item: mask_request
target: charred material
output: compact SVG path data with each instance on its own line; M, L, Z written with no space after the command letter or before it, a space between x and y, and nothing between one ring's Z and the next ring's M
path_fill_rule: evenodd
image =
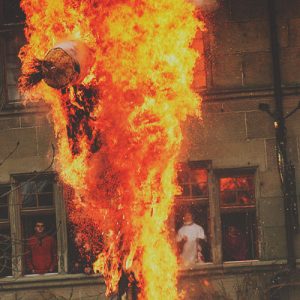
M43 80L51 87L58 89L64 88L71 83L77 81L79 77L80 72L80 68L79 64L75 61L63 50L59 48L56 48L49 51L44 60L34 59L31 64L28 72L23 74L20 79L20 86L21 90L26 90L31 88Z
M28 67L29 70L21 75L19 79L19 87L21 91L25 91L29 89L30 89L41 81L44 77L43 70L42 72L43 67L42 66L44 62L43 61L36 58L34 58Z
M71 85L78 84L82 80L89 70L92 60L89 61L90 55L90 50L83 44L77 41L66 41L49 50L44 59L40 59L34 58L31 62L27 64L26 68L20 78L19 85L22 91L25 91L31 88L37 84L42 80L44 80L46 84L55 89L61 89Z
M94 129L93 123L94 121L91 116L93 114L94 108L96 104L99 100L99 95L97 90L90 87L86 87L82 85L79 85L68 88L62 90L63 96L63 105L68 117L67 134L68 134L69 142L72 152L75 155L80 152L80 147L79 143L80 137L86 136L89 142L90 147L89 151L93 153L97 152L100 148L101 144L100 136L100 132Z

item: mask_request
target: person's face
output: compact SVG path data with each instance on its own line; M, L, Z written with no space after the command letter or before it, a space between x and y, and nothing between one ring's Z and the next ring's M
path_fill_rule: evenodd
M233 226L229 226L228 229L228 235L233 238L238 237L240 233L238 229L237 228Z
M37 222L35 226L35 232L38 234L40 234L44 232L45 227L44 223L40 222Z
M193 217L191 213L190 212L186 212L183 217L183 221L186 223L190 223L193 222Z

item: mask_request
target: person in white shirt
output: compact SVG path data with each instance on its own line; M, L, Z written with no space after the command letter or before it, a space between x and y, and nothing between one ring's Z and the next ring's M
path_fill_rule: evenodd
M202 253L202 249L200 243L201 240L205 241L206 237L203 229L199 224L194 223L192 212L187 210L184 214L183 219L184 223L182 227L178 231L176 239L177 243L181 245L180 262L185 267L191 266L196 263L204 263L204 259Z

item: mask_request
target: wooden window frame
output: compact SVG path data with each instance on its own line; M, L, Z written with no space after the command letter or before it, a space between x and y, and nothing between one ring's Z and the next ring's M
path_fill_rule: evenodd
M214 180L215 192L214 194L216 207L216 218L215 218L217 230L216 230L218 241L219 239L218 245L217 260L219 264L224 263L223 257L222 244L222 225L221 216L226 210L226 213L235 212L251 212L255 211L256 227L256 258L253 259L243 260L243 262L260 260L261 255L261 251L259 227L258 206L258 201L257 186L258 188L257 179L257 167L242 167L240 168L230 168L214 169ZM248 205L237 207L221 207L220 179L226 177L234 177L245 176L248 175L253 175L254 192L255 200L256 200L254 205ZM226 263L231 263L236 261L226 261Z
M7 39L6 35L8 34L20 32L24 32L24 22L18 22L18 21L11 23L4 23L4 2L0 0L0 110L8 110L14 108L19 108L23 107L21 99L18 101L10 101L8 92L9 86L7 76L7 62L6 49ZM12 84L11 87L15 87Z
M207 185L208 191L208 195L204 197L192 197L176 196L174 202L174 206L172 216L173 216L172 225L174 229L174 235L176 235L175 228L176 221L175 218L175 210L177 206L187 204L191 205L203 202L207 205L208 213L207 211L208 217L207 225L208 227L208 232L205 232L206 235L209 234L210 244L210 252L211 260L202 264L197 264L194 266L199 267L204 266L211 263L215 264L219 264L217 252L218 254L218 250L216 247L217 243L217 239L215 235L216 229L214 225L214 216L216 208L214 197L213 181L214 181L213 175L212 160L200 160L198 161L191 161L183 162L179 163L179 166L182 165L188 166L187 167L192 170L199 169L207 169L207 178L208 182Z
M38 176L49 176L53 178L53 191L54 209L39 209L39 212L45 213L48 212L55 212L57 235L57 245L58 267L58 273L63 274L67 273L68 267L68 255L67 240L66 217L65 205L63 197L62 183L58 179L57 173L51 172L42 172L44 173L39 173L11 174L11 184L12 190L10 198L10 203L11 203L9 211L11 228L11 233L12 239L18 241L22 240L21 215L22 215L21 208L21 195L20 186L24 180L32 179L33 180L38 178ZM13 243L12 248L12 262L13 266L12 275L16 278L23 276L24 265L22 244L20 243ZM31 213L28 209L22 211L26 214Z
M8 212L8 218L6 219L0 219L0 224L1 230L6 227L9 231L11 231L10 218L9 210L10 204L9 193L8 196L8 200L7 205L2 205L0 205L0 210L1 208L1 207L5 207L7 206ZM7 187L8 191L7 191L8 193L10 189L10 185L8 184L0 184L0 186L4 188L5 190ZM12 253L10 253L11 257L10 256L10 261L12 258ZM1 191L0 196L4 194ZM10 276L12 275L8 275L6 276ZM1 270L1 265L0 268ZM4 193L6 193L5 191ZM10 236L11 238L11 235ZM12 265L11 266L12 268Z

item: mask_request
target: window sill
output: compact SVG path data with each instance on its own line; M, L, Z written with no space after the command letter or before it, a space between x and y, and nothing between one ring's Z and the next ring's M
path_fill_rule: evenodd
M260 271L270 271L275 269L279 269L286 266L287 261L283 259L279 259L277 260L267 261L251 260L247 261L243 261L225 262L222 264L204 263L206 264L195 264L194 266L187 268L181 268L179 272L179 277L202 276L209 276L229 274L248 273ZM300 263L300 260L296 262Z
M49 112L50 108L50 106L49 105L42 102L36 103L30 103L26 104L26 105L21 102L14 102L16 103L11 103L4 105L4 106L0 112L0 116L4 116L17 115L27 113L41 113L39 112L45 113Z
M104 284L104 278L98 274L89 275L83 274L66 274L48 273L41 275L36 274L34 275L27 275L17 278L11 276L5 277L0 279L0 291L20 290L36 288L57 287L62 287L84 285L95 285Z
M216 101L216 102L226 100L237 100L246 98L248 99L266 97L270 97L274 95L274 90L272 86L259 87L253 87L243 88L239 87L225 88L203 88L196 91L202 96L205 101L213 102ZM282 87L283 89L283 93L285 96L294 95L299 95L300 91L300 87L299 84L291 85L287 85Z
M80 274L66 274L48 273L41 275L27 275L17 278L11 276L0 278L0 291L4 291L45 288L74 286L95 285L105 284L103 277L98 274L88 275L82 273ZM264 261L255 260L247 261L226 262L218 265L213 263L197 264L189 268L181 268L179 271L179 278L192 277L230 275L241 273L248 273L260 271L260 272L267 271L273 271L277 269L282 269L286 264L286 260L280 259L282 260ZM300 259L296 261L300 266Z

